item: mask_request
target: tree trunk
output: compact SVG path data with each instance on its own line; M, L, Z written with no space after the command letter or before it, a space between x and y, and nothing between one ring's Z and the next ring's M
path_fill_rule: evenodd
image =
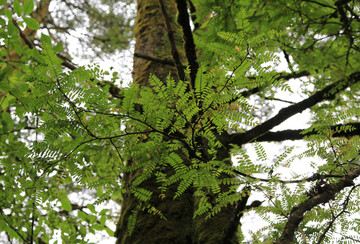
M157 216L151 215L146 212L139 212L137 218L135 229L130 237L127 227L128 218L139 203L131 194L124 194L120 218L116 231L117 243L192 243L191 234L192 230L191 226L193 215L193 199L190 191L184 193L181 197L174 200L172 192L176 192L176 187L169 187L168 191L169 195L162 200L159 196L158 185L154 179L145 182L146 188L154 193L150 204L163 212L167 220L161 219ZM172 60L171 52L163 17L158 0L138 0L137 7L137 16L134 34L136 39L135 50L135 56L141 56L142 58L134 58L133 75L133 82L141 86L148 86L148 79L150 74L155 74L161 81L166 82L166 78L170 73L174 79L177 79L177 73L175 67L170 64L164 64L154 61L154 59L168 60ZM165 1L170 19L173 30L180 29L175 23L176 3L172 0ZM132 181L140 172L132 172L124 175L125 188L129 187ZM181 36L177 36L179 44L181 40ZM182 48L182 43L178 47ZM151 60L145 57L151 57Z
M129 217L139 202L131 195L127 193L123 195L123 199L121 213L116 232L117 243L236 243L236 232L239 222L237 215L245 206L247 198L236 208L235 206L229 206L220 213L209 219L202 216L193 219L194 208L196 208L196 200L193 195L192 189L188 190L175 200L173 200L173 195L176 191L176 186L172 186L168 188L168 196L163 199L159 199L159 191L155 179L147 181L143 186L154 193L151 204L164 213L167 220L161 219L146 212L139 212L137 218L135 228L131 236L129 235L127 225ZM167 35L167 30L158 0L138 0L137 7L137 17L134 34L136 39L134 64L133 71L133 82L141 86L148 86L148 79L150 74L155 74L161 81L166 82L166 78L170 73L175 80L179 79L174 65L163 63L171 63L172 59L170 45ZM175 34L176 47L180 55L181 61L185 60L182 39L182 34L180 26L176 23L177 9L176 0L164 0L171 27ZM129 188L132 181L140 172L132 172L124 175L125 188ZM219 161L229 157L229 150L223 148L218 155Z

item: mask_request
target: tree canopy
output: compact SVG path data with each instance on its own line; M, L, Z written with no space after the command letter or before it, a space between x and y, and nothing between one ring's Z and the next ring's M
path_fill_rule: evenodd
M133 1L64 1L0 0L0 57L0 109L1 113L0 136L0 231L9 242L48 243L59 229L64 243L88 243L90 232L116 237L118 243L218 243L235 243L243 241L285 243L325 243L336 240L360 241L359 209L360 91L360 4L354 0L249 1L235 0L138 0L136 23L133 16L123 11ZM84 50L93 50L89 55L107 57L111 53L129 48L129 42L135 38L133 81L129 86L120 86L118 70L110 73L94 63L80 68L72 62L68 51L70 34L83 31L85 35L80 39ZM269 222L267 226L244 236L242 227L247 225L245 215L250 212ZM310 113L307 124L297 129L274 130L285 121L305 111ZM296 159L310 166L306 174L281 174L283 168L291 170ZM264 142L281 143L282 149L275 158L269 157ZM287 145L289 140L302 140L307 146L303 152L294 154L294 147ZM115 209L100 206L110 202ZM276 113L274 103L283 107ZM299 93L301 100L291 100ZM254 148L255 155L250 154L249 148Z

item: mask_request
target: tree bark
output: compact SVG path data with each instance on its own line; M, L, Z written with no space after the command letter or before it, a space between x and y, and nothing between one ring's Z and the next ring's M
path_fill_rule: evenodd
M116 230L117 243L224 243L236 243L236 233L239 222L238 214L243 210L246 204L247 197L235 206L230 205L210 219L200 216L193 219L194 210L197 204L191 187L174 201L172 195L177 191L177 185L168 188L168 196L163 199L158 198L159 192L155 179L146 181L142 186L154 193L150 203L165 214L166 220L161 219L146 212L138 212L135 228L131 236L129 235L127 225L129 217L136 208L139 203L130 193L123 194L123 199L120 217ZM179 60L174 60L179 55L182 62L186 60L181 27L176 23L177 7L184 7L185 2L170 0L163 1L155 0L139 0L137 6L137 17L134 34L136 39L134 64L133 69L133 83L142 86L148 86L148 79L150 74L154 74L165 83L169 73L177 81L180 68L176 69ZM140 172L135 171L124 175L125 189L129 189L131 182ZM224 148L219 151L218 160L230 159L229 149ZM174 56L174 48L173 37L174 37L178 54ZM175 65L170 65L162 60L173 60ZM160 7L160 1L166 7L165 12ZM187 51L195 51L195 47ZM226 185L223 190L227 189Z
M165 220L146 212L139 212L137 218L135 228L131 236L129 235L127 225L129 217L136 208L139 203L135 197L128 193L124 194L121 209L120 219L117 226L117 230L115 234L117 238L117 243L192 243L192 238L191 234L192 230L193 206L193 199L191 191L184 192L182 196L174 200L173 193L176 192L176 186L172 186L168 188L167 196L162 199L159 196L158 185L154 178L145 182L144 187L154 193L150 203L162 212L167 219ZM133 83L142 86L149 86L148 81L149 75L152 74L156 76L165 83L166 77L170 74L176 80L178 79L175 67L155 60L172 60L170 45L167 36L167 32L158 0L138 0L137 7L137 16L134 34L136 39L135 50L140 56L134 57L133 74ZM179 27L175 22L176 5L174 0L164 1L169 16L169 20L173 30L176 33ZM125 189L129 189L131 181L140 173L136 171L124 174ZM180 35L175 36L181 59L184 59ZM152 59L147 59L140 57L142 56L152 57ZM130 159L128 163L132 163Z

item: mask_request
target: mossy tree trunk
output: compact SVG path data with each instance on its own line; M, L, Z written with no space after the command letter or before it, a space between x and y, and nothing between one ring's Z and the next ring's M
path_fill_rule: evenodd
M174 200L172 191L176 191L176 188L169 187L168 192L168 196L162 199L159 196L158 191L159 186L154 179L145 182L142 187L154 192L153 197L150 203L158 209L163 212L168 220L161 219L157 216L151 215L146 212L139 212L137 218L135 229L130 237L127 228L128 218L139 203L131 194L124 194L120 218L117 228L117 243L191 243L191 234L192 230L191 226L193 211L193 200L191 192L185 192L181 198ZM137 7L137 16L134 34L136 39L134 64L133 69L133 82L141 86L148 86L148 79L150 74L155 74L161 81L166 82L166 77L170 74L175 80L178 79L176 70L174 66L170 64L162 64L154 60L150 60L148 57L155 59L171 61L172 57L166 29L158 0L138 0ZM170 20L174 30L179 29L175 22L176 4L174 0L165 1L169 15L173 17ZM132 172L124 175L125 188L129 187L132 181L140 172ZM181 49L181 36L178 35L179 45Z
M201 216L193 219L193 214L196 207L196 200L191 189L183 193L180 197L173 200L173 195L176 191L176 186L169 187L167 197L162 199L158 197L159 195L158 185L154 179L145 182L142 186L154 193L150 204L154 206L165 214L167 220L164 220L145 212L139 212L137 218L135 228L131 236L129 235L127 227L128 219L139 202L130 194L124 194L123 199L121 213L116 232L117 239L117 243L232 243L236 243L235 233L239 222L236 216L238 212L236 208L230 205L219 214L208 220ZM138 0L137 5L137 16L134 34L136 39L133 72L133 82L141 86L148 86L148 79L150 74L155 74L161 81L166 82L166 77L170 74L176 80L178 79L177 72L175 65L171 65L173 58L168 37L168 30L165 25L164 18L162 14L158 0ZM181 28L176 22L177 10L176 0L164 0L171 27L174 33L177 51L180 55L180 61L186 61ZM125 188L129 188L131 181L140 173L135 171L124 175ZM219 161L229 157L229 151L223 147L218 156ZM237 223L234 224L234 216Z

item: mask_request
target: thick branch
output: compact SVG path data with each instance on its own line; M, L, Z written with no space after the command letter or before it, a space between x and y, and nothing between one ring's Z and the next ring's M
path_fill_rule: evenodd
M284 180L278 179L276 180L272 178L269 179L256 177L253 176L234 169L232 171L236 174L244 177L259 181L264 182L273 182L275 181L284 184L301 183L308 182L312 182L323 179L330 178L341 178L344 176L342 175L332 175L334 174L321 175L317 173L315 173L311 176L306 178L294 180Z
M192 2L191 0L188 0L190 7L191 18L195 28L194 27L194 31L195 31L200 28L200 24L197 22L196 21L197 17L196 16L196 10L195 6Z
M240 220L243 215L243 211L246 209L246 205L251 191L250 187L245 187L242 191L242 193L243 197L236 204L234 211L234 213L230 221L226 230L225 231L226 234L222 243L226 244L228 243L232 243L232 241L237 233L238 227L240 224Z
M286 140L299 140L304 139L304 137L316 134L318 133L316 131L312 131L304 134L302 134L303 129L299 129L297 130L286 130L273 132L269 132L260 137L256 139L256 141L261 142L265 141L268 142L280 142ZM345 126L350 126L354 129L351 130L334 132L334 134L332 134L332 137L343 137L350 138L357 135L360 135L360 123L351 123L347 124L341 124L335 125L330 127L330 130L335 131L339 128Z
M181 62L179 54L176 48L174 36L174 32L171 27L168 15L167 16L166 8L163 1L162 0L158 0L158 1L160 5L165 24L167 30L168 38L170 43L171 49L171 51L176 68L178 72L178 77L179 75L180 80L185 80L185 72Z
M354 185L353 180L360 175L360 167L355 169L351 170L349 174L344 176L337 182L325 185L324 190L317 194L308 198L308 199L293 208L289 216L283 232L278 242L277 243L285 244L286 243L293 243L295 231L299 225L303 218L305 213L313 208L319 204L326 203L335 198L336 194L345 188Z
M306 109L311 107L324 100L332 99L336 93L344 90L348 87L354 84L360 80L360 72L355 72L346 79L340 80L332 84L317 92L313 95L302 101L296 104L288 106L288 107L281 109L277 115L263 123L244 133L238 133L230 135L229 139L226 143L240 145L256 140L260 137L266 134L270 130L283 122L294 115L300 113Z
M190 78L192 86L193 87L195 87L195 82L197 71L199 66L197 62L197 58L193 36L190 25L190 20L187 7L186 0L176 0L178 11L178 23L182 26L184 42L185 42L185 51L187 59L189 64L190 72Z
M136 53L134 53L134 57L140 58L151 61L162 64L166 65L175 66L173 61L171 60L166 60L157 58L142 54Z

